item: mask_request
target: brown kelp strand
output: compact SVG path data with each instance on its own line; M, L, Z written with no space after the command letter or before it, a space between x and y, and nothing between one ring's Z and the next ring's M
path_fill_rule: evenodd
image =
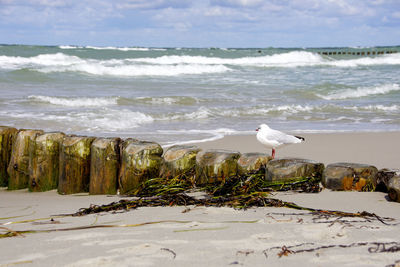
M220 207L225 206L242 209L250 207L277 207L302 208L291 202L286 202L276 199L266 197L265 193L255 193L247 195L237 196L219 196L200 199L197 199L184 193L177 193L175 194L170 194L153 197L144 197L131 200L122 200L103 205L92 205L88 208L81 208L78 212L69 215L76 216L81 216L89 214L93 214L103 212L109 212L123 210L127 211L141 207L175 206L185 206L189 205L202 206L209 206Z
M315 243L306 243L290 246L281 246L273 247L263 250L263 254L268 258L268 253L274 250L278 250L277 256L280 257L284 256L288 256L292 254L296 254L310 252L314 252L325 249L340 248L346 248L344 249L359 247L368 247L367 251L370 253L392 253L400 251L400 242L356 242L358 243L342 244L335 244L315 246L314 247ZM301 248L306 247L308 248Z
M294 189L304 192L317 192L321 190L319 184L320 180L314 177L308 177L288 180L283 182L265 181L263 174L260 172L254 174L244 175L229 179L225 181L197 188L193 180L183 175L172 178L154 178L143 182L136 192L136 198L131 200L123 200L104 205L93 205L88 208L83 208L71 215L79 216L96 213L123 210L129 210L141 207L172 206L185 206L189 205L222 207L226 206L240 209L244 209L252 207L283 207L308 211L317 218L323 218L323 216L339 218L354 217L361 218L365 220L377 220L384 224L389 225L390 218L383 218L375 214L364 211L363 212L351 213L339 211L323 210L304 207L291 202L287 202L269 197L269 192L276 191ZM200 199L187 195L193 188L206 193L206 197Z
M394 226L400 223L392 223L396 219L388 217L383 217L379 216L374 213L370 213L365 211L361 212L355 212L355 213L339 211L332 210L312 209L313 208L298 207L297 209L307 210L310 212L304 213L280 213L270 212L265 215L277 221L276 216L288 217L291 216L312 216L312 223L328 224L331 226L336 223L344 224L348 226L352 226L352 223L368 223L377 221L385 225L390 225Z
M316 193L321 191L320 183L320 179L315 177L303 177L285 180L286 181L269 181L265 180L264 170L254 174L248 174L239 176L231 177L230 179L218 184L218 183L209 185L205 187L205 190L211 193L216 196L219 195L237 195L248 194L254 192L262 192L285 191L289 191L289 190L301 192L312 193Z
M188 173L171 178L155 178L144 181L135 191L125 194L127 196L156 196L170 194L181 193L195 188L207 192L213 196L235 196L260 192L286 191L290 190L299 192L314 193L321 191L320 183L320 179L315 177L304 177L289 179L282 181L269 181L265 180L265 169L262 168L259 172L233 176L225 180L200 186L196 185L193 173Z
M400 266L400 260L395 261L393 264L386 265L385 267L396 267Z
M187 220L162 220L158 221L152 221L133 224L95 224L79 226L75 227L59 228L55 228L35 230L14 230L4 227L0 227L0 238L16 237L18 236L23 237L27 234L43 233L60 232L71 231L92 229L107 228L129 228L140 227L150 225L169 223L186 224L193 223L193 221ZM219 223L239 224L243 223L246 224L251 223L255 223L258 221L223 221ZM227 228L221 228L214 227L212 228L198 228L197 231L209 231L222 230ZM216 223L214 222L208 222L200 221L203 223ZM184 230L180 231L179 230L175 231L176 232L187 232ZM188 231L196 231L196 229L192 229Z

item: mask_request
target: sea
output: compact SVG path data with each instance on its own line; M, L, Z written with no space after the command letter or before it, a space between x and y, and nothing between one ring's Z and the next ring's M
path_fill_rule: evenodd
M62 45L57 46L0 45L0 124L19 128L40 129L79 135L130 138L157 142L164 146L214 140L227 135L253 135L259 124L266 123L272 128L297 133L392 131L400 131L400 46L384 47L271 48L161 48L139 47L107 47Z

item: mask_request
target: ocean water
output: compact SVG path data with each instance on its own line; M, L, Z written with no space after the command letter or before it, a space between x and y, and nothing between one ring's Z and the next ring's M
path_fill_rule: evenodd
M400 47L336 48L291 49L275 48L250 49L107 47L0 45L0 124L22 128L35 128L81 135L130 137L157 142L163 145L211 140L231 134L252 134L259 124L264 123L281 130L295 132L400 131L400 51ZM398 53L373 53L380 51L393 51Z

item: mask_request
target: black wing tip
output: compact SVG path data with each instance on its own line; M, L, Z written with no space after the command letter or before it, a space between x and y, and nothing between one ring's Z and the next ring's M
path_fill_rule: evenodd
M305 138L300 136L294 136L297 138L303 141L305 141Z

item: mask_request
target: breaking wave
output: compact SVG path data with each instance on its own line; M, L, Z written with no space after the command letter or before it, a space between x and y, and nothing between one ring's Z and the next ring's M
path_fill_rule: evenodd
M105 106L116 105L119 98L117 97L97 97L93 98L85 97L57 97L37 95L28 96L28 99L38 102L70 107L101 107Z
M225 72L231 70L227 67L222 65L182 64L172 65L160 65L138 64L126 59L111 59L107 60L89 59L83 59L76 56L67 55L62 53L54 54L42 54L37 56L31 57L0 56L0 69L16 70L21 69L26 69L45 73L60 72L79 72L95 75L126 76L124 77L135 76L174 76L186 74L194 74L217 73Z
M76 56L62 53L48 54L42 54L31 57L9 56L0 56L0 69L16 70L21 69L25 69L47 73L58 72L80 72L95 75L128 76L174 76L188 74L198 75L198 74L221 73L231 71L233 66L250 67L284 67L324 66L345 67L355 67L369 65L393 65L400 64L400 54L391 54L374 57L367 57L356 59L348 59L334 60L330 58L323 57L316 53L301 51L291 51L293 52L281 53L272 55L232 58L198 56L180 55L166 55L158 57L127 58L121 59L102 59L83 58ZM91 47L91 49L96 49L141 50L145 51L150 48L127 48L105 47ZM62 46L63 49L74 49L70 46Z
M66 45L62 45L58 47L61 49L84 49L103 50L109 50L128 51L166 51L166 49L162 48L158 48L138 47L119 47L109 46L105 47L91 46L76 46Z
M328 100L341 100L351 98L358 98L365 97L373 95L386 94L395 91L400 91L400 88L399 84L385 84L383 85L371 87L360 87L356 89L352 89L340 90L327 95L316 94L318 95L317 96L323 99Z
M326 63L329 64L327 65L338 67L356 67L363 66L384 65L399 65L400 63L400 54L396 53L398 54L388 54L380 56L374 57L363 57L355 59L339 60L334 60Z

